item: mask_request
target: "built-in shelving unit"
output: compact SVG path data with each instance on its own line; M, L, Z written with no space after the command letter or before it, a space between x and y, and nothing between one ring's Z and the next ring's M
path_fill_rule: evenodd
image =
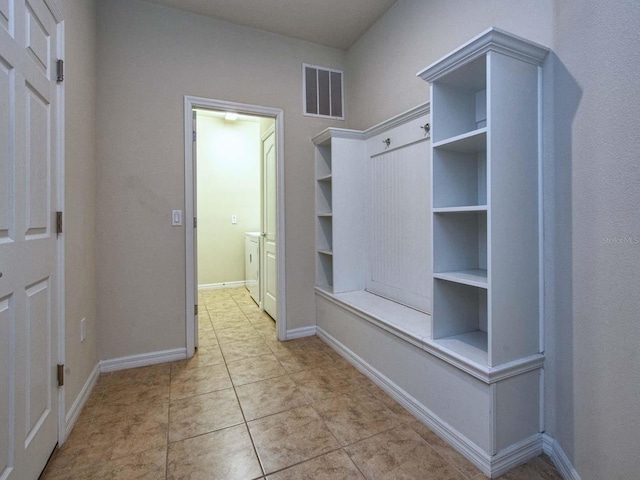
M492 27L418 74L431 83L431 130L424 114L397 122L393 120L365 132L366 168L360 169L342 139L354 137L353 132L330 129L315 137L317 168L316 192L318 280L316 291L316 332L493 479L542 452L544 350L541 325L542 302L540 136L541 67L548 49ZM407 284L428 292L422 299ZM365 217L368 228L362 229L357 217ZM369 258L356 257L368 248ZM362 231L370 232L368 245ZM405 290L394 295L397 286ZM323 157L329 149L331 160Z
M540 353L540 244L539 170L540 68L548 50L497 29L492 29L421 72L420 76L431 83L433 138L432 150L433 298L432 342L486 368L492 367Z
M364 280L359 272L363 269L364 253L362 247L364 240L363 210L364 190L362 179L362 172L364 168L364 151L362 147L362 133L352 130L332 128L324 131L313 139L315 146L316 184L316 284L334 293L362 289Z

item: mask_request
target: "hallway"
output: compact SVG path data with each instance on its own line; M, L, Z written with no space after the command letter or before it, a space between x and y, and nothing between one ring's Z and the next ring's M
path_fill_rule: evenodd
M477 480L485 478L477 469L315 336L283 343L276 341L274 321L260 311L244 288L200 292L199 347L196 356L189 360L102 374L90 398L67 441L53 456L41 478L45 480L78 479L216 479L231 480L266 479L270 480L319 479L424 479ZM541 456L501 477L506 480L542 479L553 480L561 478L546 456Z

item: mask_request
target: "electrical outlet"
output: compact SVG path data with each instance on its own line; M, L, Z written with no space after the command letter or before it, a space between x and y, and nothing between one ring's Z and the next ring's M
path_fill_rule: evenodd
M236 215L232 215L231 218L231 223L233 224L237 224L237 217Z
M86 318L82 318L80 324L80 337L81 343L85 341L86 337Z

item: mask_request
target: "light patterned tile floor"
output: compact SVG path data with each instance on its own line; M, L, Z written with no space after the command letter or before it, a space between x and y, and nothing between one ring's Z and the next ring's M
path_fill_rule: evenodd
M245 288L205 291L200 294L199 350L193 359L101 375L91 396L66 443L55 452L40 480L136 479L157 480L192 479L261 480L309 479L322 480L361 479L371 480L420 479L480 480L485 478L478 469L316 337L281 343L275 339L275 323L252 302ZM547 456L540 456L502 476L503 480L562 479Z

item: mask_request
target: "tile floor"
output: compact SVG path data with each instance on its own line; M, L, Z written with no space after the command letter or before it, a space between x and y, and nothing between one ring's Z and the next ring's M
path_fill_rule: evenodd
M486 478L475 467L316 337L281 343L275 341L275 323L257 308L244 288L203 292L200 299L200 348L193 359L101 375L91 396L66 443L54 454L41 478L45 480L76 479L209 479L238 480L361 479L375 480L417 479L478 480ZM540 456L500 477L506 480L561 479L548 457Z

